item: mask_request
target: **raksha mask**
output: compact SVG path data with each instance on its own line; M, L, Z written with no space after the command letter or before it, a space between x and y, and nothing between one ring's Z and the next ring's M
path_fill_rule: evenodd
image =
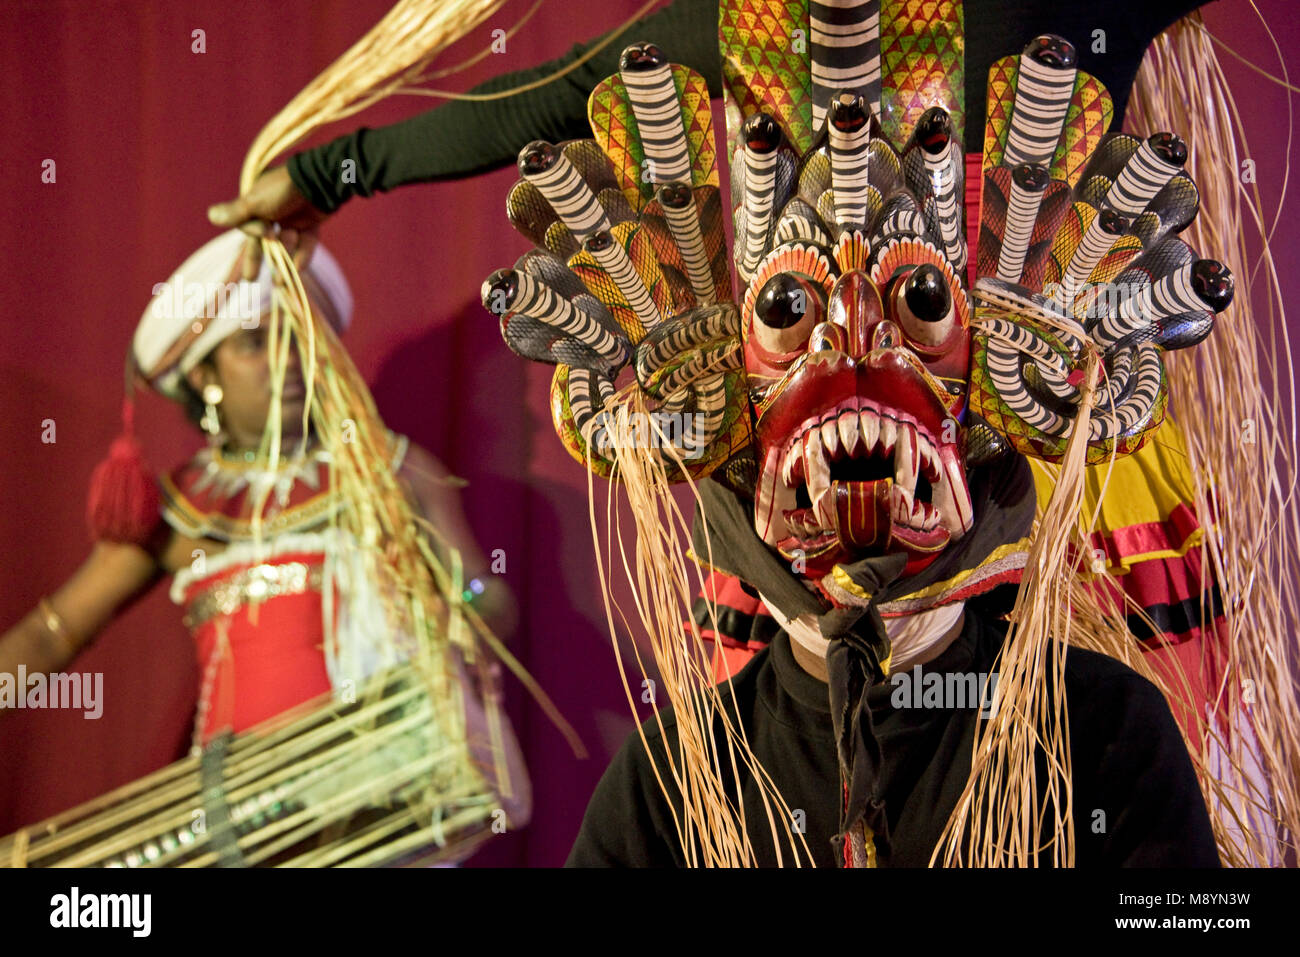
M660 425L644 454L661 459L670 478L714 476L753 501L755 533L815 584L838 565L879 554L904 553L907 575L921 570L973 528L969 471L1011 450L1054 462L1062 455L1079 402L1091 401L1088 461L1134 451L1163 418L1167 387L1161 354L1202 340L1232 296L1232 275L1217 261L1200 259L1176 234L1194 218L1199 197L1182 168L1187 149L1175 135L1105 135L1112 104L1100 82L1078 70L1070 43L1047 34L991 68L974 286L968 285L960 57L953 69L931 28L910 86L868 63L869 46L837 47L815 32L800 66L789 42L806 8L782 4L783 16L731 35L723 28L734 240L729 269L706 83L651 44L634 44L588 102L594 140L528 145L509 204L510 220L539 247L486 281L483 296L513 351L557 366L551 396L555 429L574 456L605 476L613 469L605 403L630 389Z

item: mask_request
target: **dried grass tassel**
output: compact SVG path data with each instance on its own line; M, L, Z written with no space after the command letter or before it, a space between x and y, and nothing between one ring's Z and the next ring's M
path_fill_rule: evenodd
M461 686L455 677L452 651L458 651L467 668L476 668L484 655L494 656L513 671L578 753L584 754L580 741L541 689L464 600L460 557L438 530L418 515L391 466L391 440L366 384L330 326L314 313L296 266L277 237L262 238L262 251L283 288L272 300L268 342L272 399L260 449L274 470L282 459L282 392L291 349L298 349L306 387L302 436L305 444L311 426L330 463L329 485L348 506L330 517L330 532L356 544L367 576L382 587L386 622L376 623L377 639L402 656L408 652L433 706L431 720L437 734L459 752L461 761L471 761L464 723ZM244 194L275 159L321 127L351 116L388 96L416 89L437 55L501 7L504 0L399 0L380 22L302 90L259 133L245 157L239 186ZM271 490L267 485L252 503L254 540L261 540L263 509ZM494 753L494 781L507 780L505 755ZM412 640L413 649L395 647L403 634ZM435 551L435 542L445 546L445 562ZM326 643L336 640L327 621Z
M1092 415L1106 413L1092 408L1101 366L1099 354L1090 349L1084 359L1084 382L1056 488L1036 524L1030 554L997 667L998 676L990 721L977 728L974 736L970 776L932 856L931 865L986 867L1031 867L1044 861L1052 866L1075 866L1071 756L1064 684L1067 649L1073 626L1072 588L1080 557L1088 551L1077 547L1076 528L1084 490L1085 454ZM1048 773L1040 781L1036 766L1041 752Z

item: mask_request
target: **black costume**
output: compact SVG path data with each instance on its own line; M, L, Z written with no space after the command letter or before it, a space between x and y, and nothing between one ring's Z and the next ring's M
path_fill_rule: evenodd
M1066 681L1074 780L1073 803L1078 866L1219 866L1209 818L1173 716L1158 689L1124 665L1104 655L1073 648L1067 655ZM804 671L794 660L787 635L781 634L732 680L733 692L724 692L732 715L739 715L754 752L780 786L790 809L805 812L806 838L818 866L837 866L832 840L839 827L839 776L826 685ZM891 840L875 839L880 866L924 867L969 776L972 735L979 711L892 707L896 687L886 682L867 693L884 759L880 774ZM569 866L683 866L684 860L668 808L638 735L625 742L597 787L568 861ZM922 673L989 673L1006 626L987 623L972 602L961 634L945 652L922 668ZM740 785L757 859L763 867L777 864L762 806L748 776ZM664 743L654 718L643 725L662 769ZM678 746L671 711L662 715L670 749Z

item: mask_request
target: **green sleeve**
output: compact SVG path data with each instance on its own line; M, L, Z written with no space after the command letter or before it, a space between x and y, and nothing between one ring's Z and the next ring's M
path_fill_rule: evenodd
M619 54L630 43L645 41L660 45L671 61L691 67L707 79L712 96L722 95L721 63L717 35L718 0L676 0L670 6L634 24L590 60L559 79L531 91L502 99L483 101L453 101L405 121L378 129L364 128L289 158L288 170L292 180L315 207L331 213L354 195L368 196L406 184L458 178L492 170L515 161L519 150L533 140L559 141L590 136L585 110L590 91L602 80L617 72ZM597 40L575 46L568 54L533 69L501 75L471 90L477 94L515 87L546 76L580 58ZM343 162L355 160L355 182L343 182Z

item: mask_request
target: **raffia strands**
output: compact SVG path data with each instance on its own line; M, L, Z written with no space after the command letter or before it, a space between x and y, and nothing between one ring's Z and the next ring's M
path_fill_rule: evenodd
M1211 744L1228 753L1231 743L1216 723L1210 723L1199 736L1181 730L1208 807L1224 863L1235 866L1268 860L1274 837L1257 829L1257 822L1274 817L1268 797L1238 774L1226 774L1208 758ZM1083 577L1073 582L1073 625L1070 645L1102 653L1121 661L1158 687L1171 704L1195 702L1197 695L1188 675L1176 664L1158 670L1152 666L1152 658L1130 634L1127 625L1128 616L1139 616L1158 634L1158 628L1132 599L1122 593L1122 585L1105 571L1101 576L1110 579L1112 593L1124 599L1107 608L1100 602L1098 594Z
M1206 530L1203 567L1212 569L1222 591L1227 628L1224 676L1216 695L1215 719L1189 747L1203 759L1218 735L1230 758L1217 783L1201 775L1208 796L1218 786L1238 795L1237 803L1264 809L1253 828L1242 828L1236 810L1219 806L1213 816L1222 860L1235 865L1264 863L1288 853L1293 864L1300 837L1300 703L1297 699L1297 624L1300 620L1300 512L1296 504L1296 425L1295 374L1279 279L1268 245L1283 208L1281 195L1262 200L1257 182L1242 183L1243 162L1252 156L1241 119L1215 53L1215 42L1198 14L1179 22L1152 44L1140 70L1128 113L1133 130L1177 130L1189 145L1188 170L1200 189L1202 212L1183 235L1196 250L1230 264L1238 284L1234 300L1205 344L1168 356L1173 413L1183 430L1196 486L1196 509ZM1263 774L1249 774L1246 744L1254 732ZM1276 834L1259 834L1261 819L1276 822ZM1282 194L1290 168L1290 123ZM1278 60L1285 75L1287 62L1279 49ZM1271 841L1273 855L1260 856ZM1264 210L1277 209L1270 221Z
M1122 582L1103 565L1090 567L1091 575L1076 575L1069 581L1071 614L1070 646L1094 651L1119 660L1153 683L1173 706L1182 705L1198 713L1198 692L1177 659L1170 659L1164 667L1157 669L1143 644L1134 639L1129 623L1136 616L1156 635L1160 630L1138 604L1124 592ZM1229 778L1220 779L1221 771L1209 758L1207 745L1212 742L1226 753L1229 743L1213 723L1205 730L1206 742L1180 728L1216 828L1231 836L1230 847L1246 846L1254 861L1266 860L1269 837L1258 833L1253 823L1268 818L1271 813L1266 801L1251 787L1243 788ZM1097 529L1100 506L1091 515L1081 511L1071 546L1085 555ZM1059 480L1060 467L1033 460L1030 464L1055 486ZM1104 497L1110 476L1109 469L1103 478L1100 499Z
M603 40L592 44L584 54L552 73L514 87L486 93L465 93L427 88L409 87L397 90L398 93L464 101L487 101L509 97L540 88L577 69L596 56L609 45L616 42L629 43L639 39L624 32L632 25L646 17L662 0L647 0L644 4L634 12L618 27L607 34ZM459 72L495 51L495 42L469 59L448 69L423 73L420 80L425 81ZM508 41L536 11L544 0L538 0L528 12L508 30L502 39Z
M306 411L321 443L330 456L332 484L351 506L336 519L359 542L376 581L388 583L395 596L395 623L420 638L436 629L474 665L476 644L470 629L518 675L581 754L582 745L543 693L502 646L463 605L459 555L447 548L450 569L446 569L428 547L426 533L437 537L439 531L418 518L391 469L387 434L367 387L329 326L313 314L296 268L278 239L263 239L263 250L283 285L283 295L276 295L270 337L273 397L262 449L275 463L280 455L280 399L292 336L300 349L307 391ZM402 0L385 18L294 98L258 135L246 158L241 176L242 193L274 159L318 128L345 118L394 93L415 88L438 53L496 11L503 0ZM448 675L439 654L429 661L440 687L447 687ZM260 516L265 496L254 511Z
M274 159L307 137L316 129L354 114L395 93L418 88L435 56L489 17L505 0L399 0L378 24L309 84L261 131L250 149L241 172L240 190L243 194Z
M1055 490L1036 526L1025 572L1011 616L1011 624L997 666L998 678L992 717L979 725L974 736L970 776L932 856L931 865L983 867L1073 866L1076 855L1072 813L1072 772L1064 684L1066 646L1072 633L1072 581L1076 573L1070 547L1084 493L1084 469L1092 407L1100 366L1099 356L1091 350L1084 359L1085 381ZM1045 760L1046 778L1039 781L1035 762L1040 752Z
M341 714L326 701L311 702L236 737L222 765L222 776L231 808L272 801L278 813L238 837L246 862L299 866L376 866L430 848L434 858L463 854L484 837L483 825L500 803L468 752L461 685L453 673L451 649L458 649L484 691L497 792L513 794L501 743L501 715L479 652L484 645L516 673L581 756L582 744L545 695L461 598L464 583L458 554L450 548L433 551L440 532L416 513L391 467L392 449L367 387L329 326L313 314L296 268L278 240L265 239L262 250L282 285L273 299L270 332L272 400L261 450L274 468L281 455L281 397L290 348L299 348L307 391L303 435L309 422L331 462L331 487L348 505L331 521L350 534L385 599L388 622L374 625L381 635L414 639L400 649L411 661L400 669L403 691L393 691L391 674L362 688L358 707ZM142 866L212 866L220 862L206 829L194 827L194 813L204 807L198 758L189 758L78 808L0 840L0 866L99 866L136 852ZM243 193L272 161L320 127L354 114L393 93L414 91L438 53L498 9L503 0L403 2L304 90L262 130L248 153L240 176ZM254 506L254 534L259 537L268 491ZM326 642L335 641L333 614L327 602Z
M803 834L793 825L797 819L750 748L744 729L726 708L722 687L714 685L707 647L697 627L685 632L693 596L703 590L703 574L685 552L691 526L673 498L663 461L630 426L631 421L654 421L642 395L634 386L611 397L605 408L605 427L612 440L613 467L602 548L592 474L588 471L589 512L607 619L629 705L636 716L641 679L630 679L617 638L616 615L632 638L637 670L643 678L654 675L642 657L639 638L648 643L664 695L656 696L655 705L672 707L679 742L675 753L666 753L667 767L653 761L657 781L673 811L674 826L688 867L751 867L757 862L751 835L768 829L777 861L786 866L812 866L812 857ZM762 803L764 820L749 823L728 782L734 782L742 766L755 778ZM613 596L611 575L617 563L632 586L636 606L631 621ZM616 506L620 489L634 518L635 534L630 546L624 535ZM664 453L681 464L680 453L655 424L655 437ZM700 516L707 522L697 488L689 482ZM657 710L661 751L664 721ZM654 755L643 729L639 729L643 745ZM708 609L716 624L716 605Z

